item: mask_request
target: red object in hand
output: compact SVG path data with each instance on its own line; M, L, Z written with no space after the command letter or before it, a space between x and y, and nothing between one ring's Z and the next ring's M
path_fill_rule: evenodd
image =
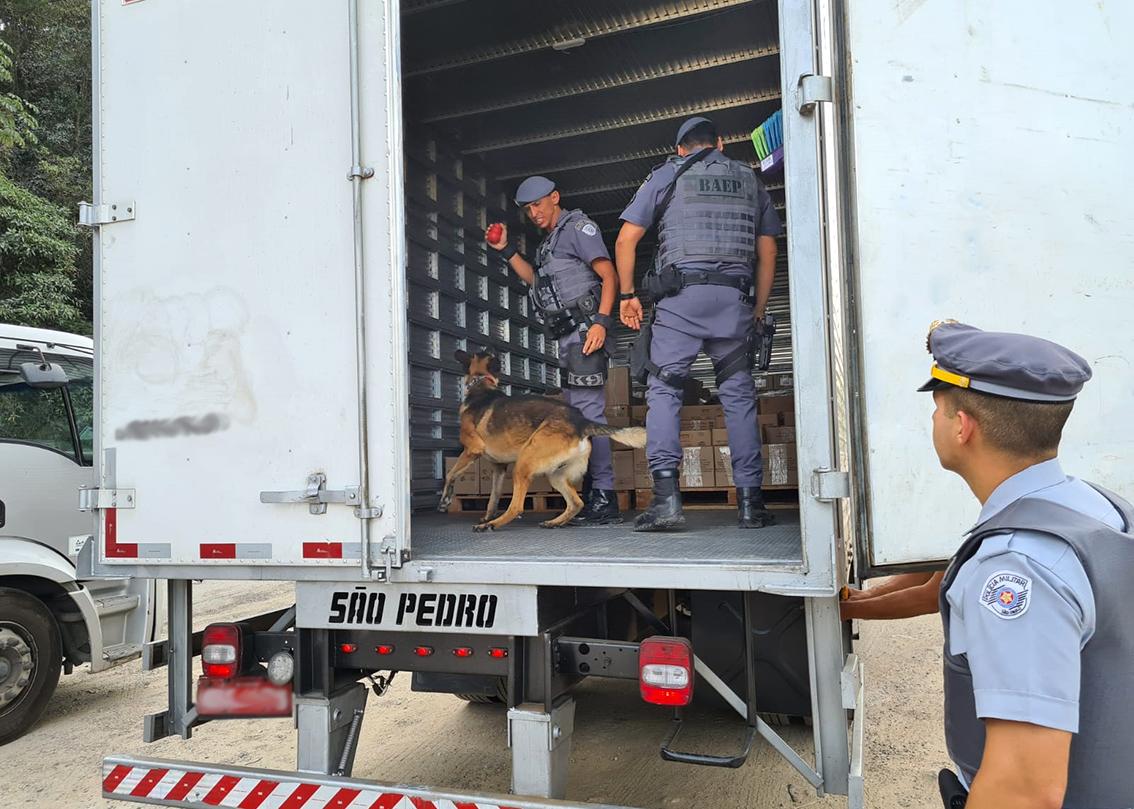
M503 235L503 226L499 223L494 223L487 228L486 235L486 241L490 244L494 244L499 242Z

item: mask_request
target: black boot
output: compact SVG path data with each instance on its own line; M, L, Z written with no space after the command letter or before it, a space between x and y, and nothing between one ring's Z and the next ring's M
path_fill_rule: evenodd
M775 516L766 507L763 499L762 490L758 487L737 487L738 517L738 527L742 529L756 529L768 526L776 522Z
M683 513L681 495L678 485L678 469L667 469L653 471L653 499L649 508L637 516L634 525L634 531L660 531L684 528L685 518Z
M616 493L612 490L591 489L588 493L584 507L569 523L574 526L595 526L621 523L623 519L620 512Z

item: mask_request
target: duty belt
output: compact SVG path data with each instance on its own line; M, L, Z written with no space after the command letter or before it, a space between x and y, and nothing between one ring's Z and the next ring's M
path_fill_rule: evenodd
M697 271L681 271L682 286L707 285L725 286L735 288L745 295L749 295L752 287L752 282L750 278L725 275L721 273Z

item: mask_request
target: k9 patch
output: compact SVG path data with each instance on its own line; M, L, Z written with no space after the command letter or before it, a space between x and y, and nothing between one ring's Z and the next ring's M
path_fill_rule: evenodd
M996 573L989 577L983 588L980 601L982 605L1003 619L1016 619L1023 615L1029 608L1032 580L1028 577L1017 573L1004 571Z

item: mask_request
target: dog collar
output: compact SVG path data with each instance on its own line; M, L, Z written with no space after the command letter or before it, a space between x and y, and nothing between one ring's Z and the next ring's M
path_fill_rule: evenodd
M466 394L484 380L490 380L493 385L498 384L498 380L493 374L479 374L468 378L465 384L465 392Z

